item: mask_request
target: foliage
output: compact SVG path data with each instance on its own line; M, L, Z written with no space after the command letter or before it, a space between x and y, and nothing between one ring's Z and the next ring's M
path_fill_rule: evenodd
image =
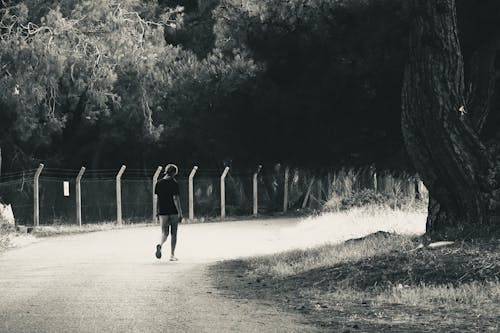
M400 90L402 68L405 59L406 25L403 9L400 2L388 1L369 2L365 1L259 1L251 0L243 1L223 0L213 13L218 19L214 27L216 35L215 45L229 57L234 50L249 54L265 66L265 71L255 83L256 89L251 94L243 93L239 97L244 101L237 105L243 121L236 123L238 134L250 138L252 130L259 129L259 135L253 138L253 145L246 145L253 154L264 160L291 160L296 163L322 164L333 161L344 163L388 159L387 153L392 155L399 150L399 95L392 92ZM272 142L274 149L265 149Z
M0 223L0 253L8 249L11 244L11 240L12 236L15 232L15 230L14 226L7 224Z
M351 164L360 165L374 162L384 167L408 168L402 148L399 119L402 72L406 59L408 19L404 1L259 0L206 0L202 1L154 0L145 1L133 0L65 1L3 0L0 6L0 118L0 142L5 158L4 170L32 167L36 159L66 167L114 168L123 163L136 168L164 163L167 157L183 165L200 164L212 167L233 162L246 167L277 162L301 165ZM461 24L470 24L466 15ZM466 41L474 40L466 34Z
M333 196L325 203L322 210L325 212L338 211L344 211L358 207L370 207L370 206L402 209L421 210L425 210L427 207L427 200L422 200L409 197L402 195L390 195L378 192L371 189L362 189L361 191L357 191L343 197Z
M364 189L354 193L350 196L342 199L340 208L341 210L348 209L355 207L362 207L368 205L383 205L388 203L391 198L387 195L382 194L370 189Z
M38 19L39 25L27 20L28 12L38 12L36 7L28 9L24 2L2 10L1 51L2 74L0 78L0 88L5 92L0 98L4 130L0 138L0 144L16 152L28 155L36 151L38 158L62 159L77 165L90 160L94 165L99 163L104 154L108 163L115 157L119 158L145 155L148 145L155 142L167 142L174 136L177 144L193 139L191 134L212 119L213 110L257 68L253 61L238 56L226 61L216 49L201 61L191 52L165 42L164 28L183 27L183 7L166 8L156 17L148 19L156 9L137 1L101 1L68 2L55 6ZM212 141L221 127L220 115L207 124L217 124L213 131L200 131L201 135L194 138L196 145L201 148L207 138Z
M4 125L10 130L2 134L2 139L24 150L34 151L54 145L67 136L64 130L73 132L82 127L97 127L108 122L114 123L106 135L110 137L124 137L132 127L143 129L141 133L153 136L162 128L153 126L151 119L151 109L162 103L161 88L165 80L160 69L164 61L174 58L178 50L165 47L161 26L144 20L133 10L133 2L123 3L108 1L84 1L75 6L68 17L64 17L59 7L52 9L40 19L40 25L25 21L17 12L27 12L23 3L5 11L2 19L1 58L3 72L0 78L0 86L5 93L0 96L0 102L6 119L11 120ZM121 122L130 126L116 126ZM120 136L112 131L122 131Z

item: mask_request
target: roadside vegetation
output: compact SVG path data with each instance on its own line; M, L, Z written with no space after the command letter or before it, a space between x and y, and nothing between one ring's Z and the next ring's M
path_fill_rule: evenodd
M366 207L326 213L306 221L299 228L316 228L318 235L325 235L329 222L331 233L340 227L352 229L365 237L351 239L339 244L327 244L318 247L290 251L268 256L222 262L211 267L216 286L234 297L264 300L289 311L302 313L318 326L341 332L498 332L500 319L500 240L494 239L428 244L424 246L422 240L422 216L425 222L425 213L371 205ZM407 235L396 234L390 230Z
M0 253L1 253L8 249L25 245L35 242L40 238L77 234L111 230L115 229L137 227L156 226L156 224L146 223L125 223L121 226L117 226L116 222L109 221L109 222L96 223L92 224L83 224L81 227L76 225L62 224L45 225L40 227L27 229L24 227L18 230L13 226L4 224L0 224Z
M0 224L0 254L10 248L21 246L35 241L35 238L31 235L24 233L17 232L14 226L6 224Z
M10 237L11 231L7 229L10 229L5 225L0 225L0 252L1 252L8 248L8 247L10 243Z
M29 233L37 237L46 237L67 235L83 233L112 230L123 228L140 227L151 226L151 223L125 223L120 226L115 223L117 222L110 221L108 222L97 223L89 224L82 224L82 226L63 224L57 224L44 226L32 229L34 230Z

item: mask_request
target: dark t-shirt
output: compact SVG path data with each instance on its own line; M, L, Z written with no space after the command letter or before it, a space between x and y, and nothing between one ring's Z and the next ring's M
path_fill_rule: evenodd
M178 214L178 212L173 199L173 195L179 195L179 186L177 182L174 178L164 178L159 180L156 184L155 188L155 192L158 196L158 213L161 215L171 215Z

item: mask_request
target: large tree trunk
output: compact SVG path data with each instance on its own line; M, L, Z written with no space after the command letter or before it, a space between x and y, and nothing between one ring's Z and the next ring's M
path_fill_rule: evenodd
M413 20L410 35L409 61L406 69L402 94L402 129L408 152L430 193L429 212L427 220L427 234L432 238L467 238L498 231L500 224L500 209L499 176L494 167L493 158L479 138L479 132L486 118L488 108L483 105L475 107L466 105L464 77L464 66L458 38L455 4L455 0L412 0ZM490 81L477 89L491 89ZM485 92L481 90L477 94Z

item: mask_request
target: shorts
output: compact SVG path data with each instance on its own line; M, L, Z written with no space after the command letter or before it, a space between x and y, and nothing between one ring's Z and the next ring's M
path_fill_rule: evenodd
M180 222L180 218L179 218L178 214L171 214L169 215L159 215L160 221L162 224L164 223L168 225L177 224Z
M169 233L169 229L171 229L172 236L176 236L177 232L177 228L179 223L181 219L179 218L178 214L173 214L171 215L159 215L162 231L164 234L168 235Z

